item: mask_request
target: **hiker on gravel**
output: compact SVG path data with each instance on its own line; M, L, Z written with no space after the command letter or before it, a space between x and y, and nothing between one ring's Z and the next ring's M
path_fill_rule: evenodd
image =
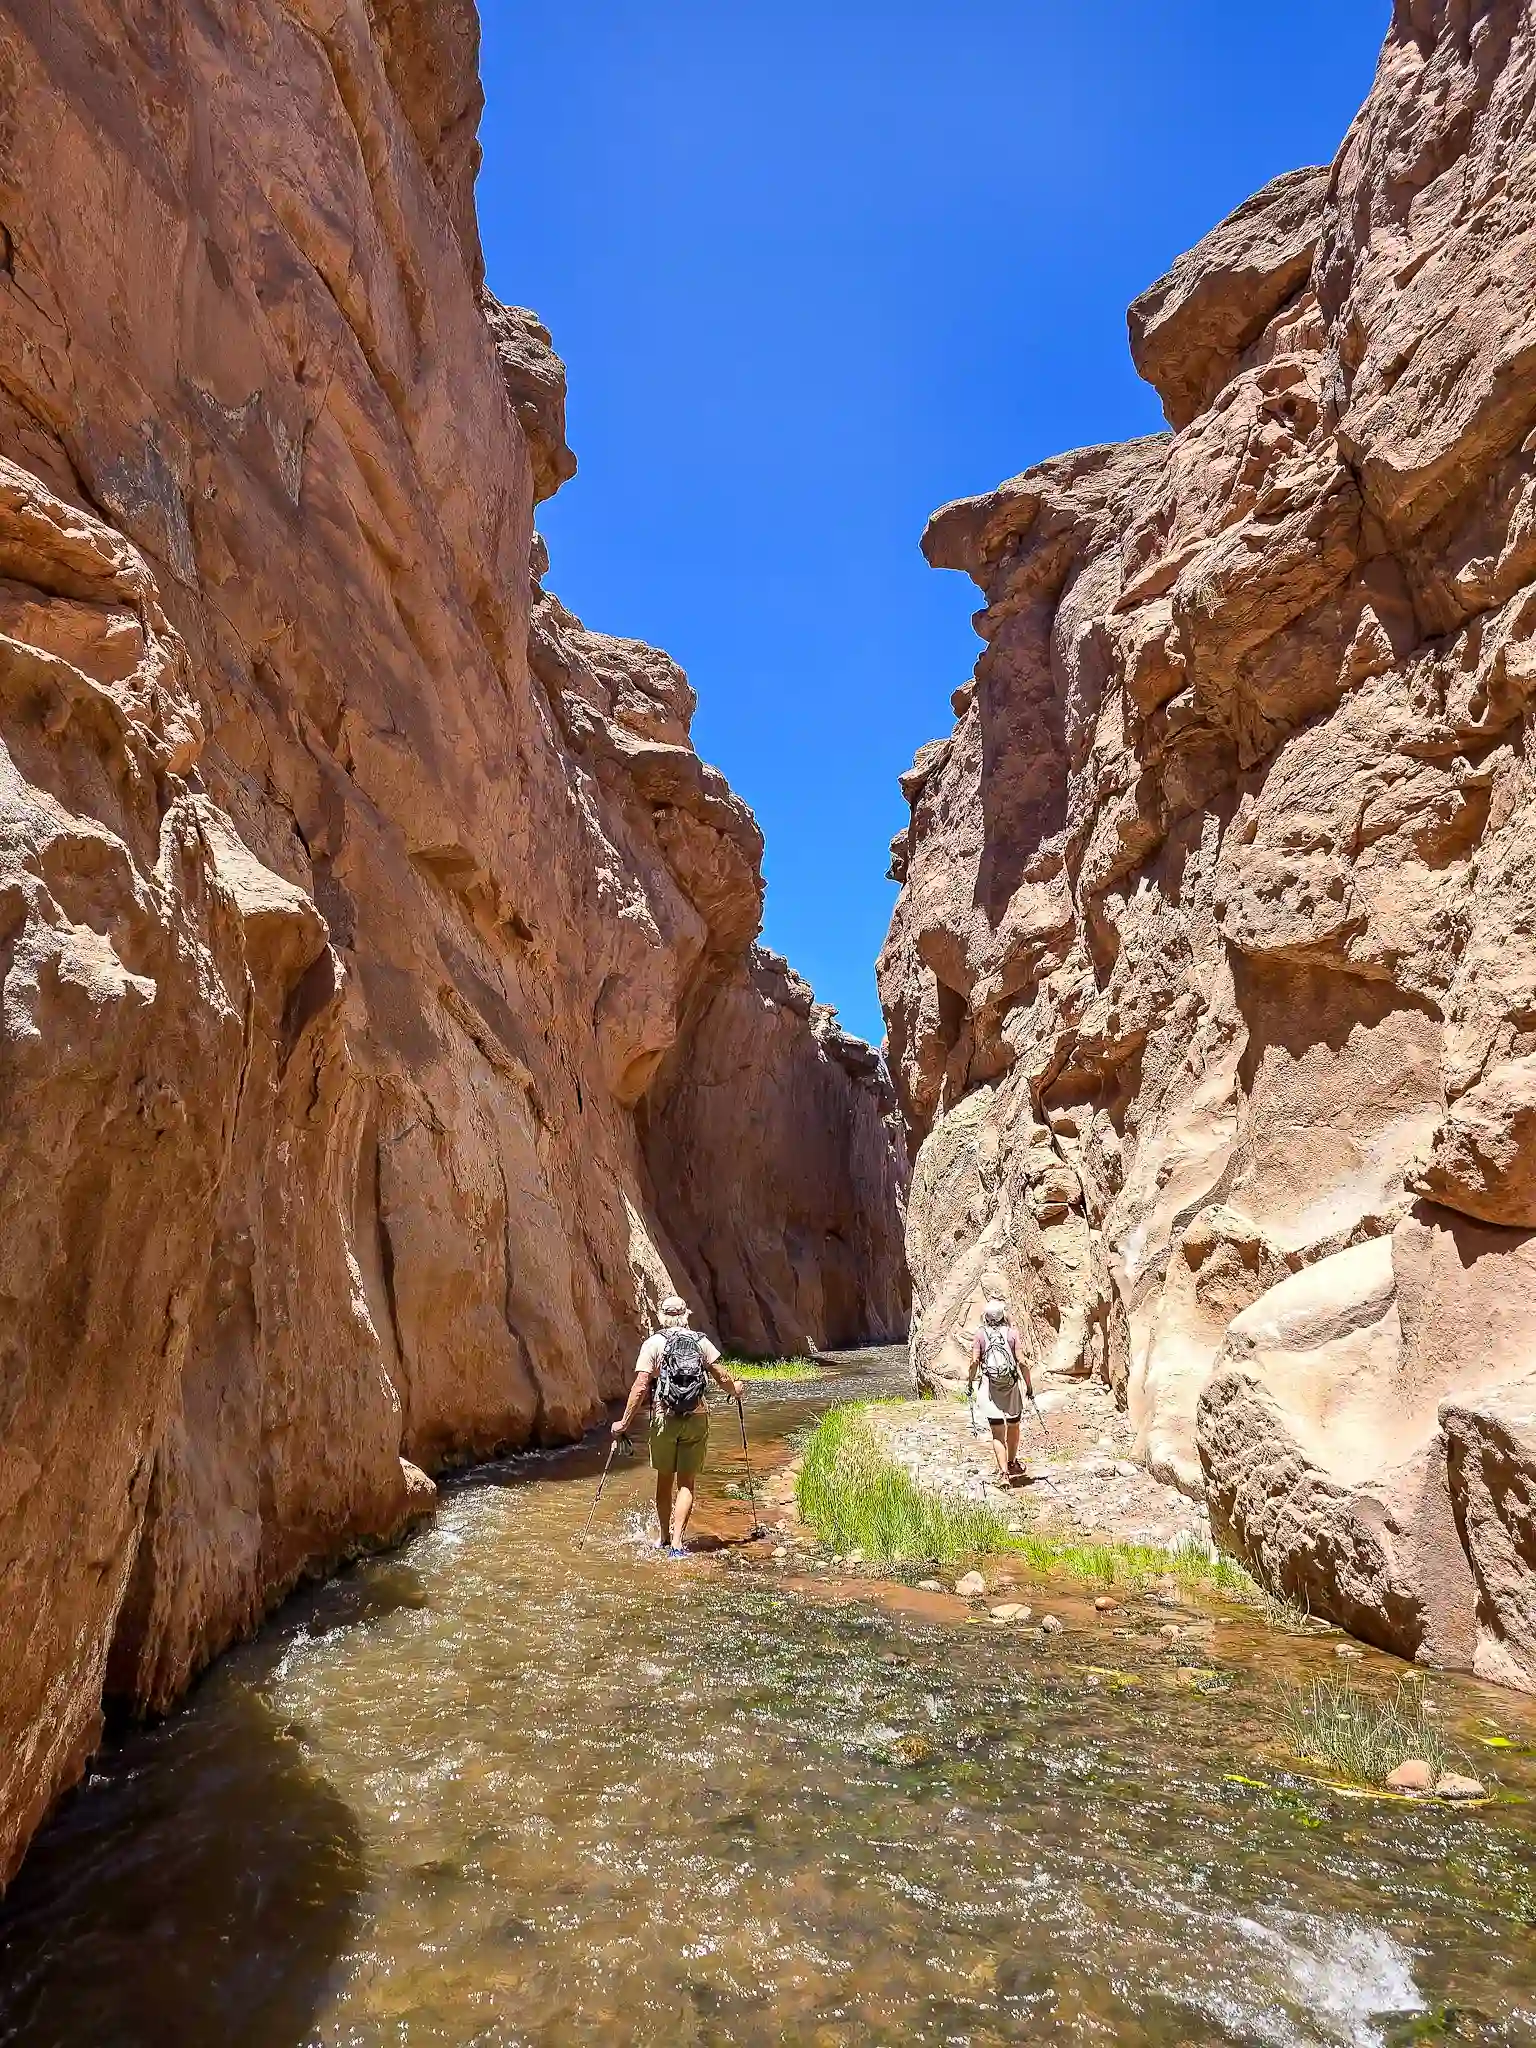
M709 1338L688 1328L690 1312L682 1298L672 1294L663 1300L660 1311L661 1328L645 1340L638 1354L635 1377L622 1417L612 1425L613 1438L627 1440L633 1418L648 1395L651 1399L650 1458L656 1477L656 1510L660 1533L658 1546L666 1556L686 1555L685 1536L694 1505L696 1482L705 1462L710 1420L705 1399L710 1378L739 1402L744 1386L720 1369L721 1354Z
M1017 1454L1024 1398L1034 1399L1029 1367L1021 1353L1017 1329L1010 1322L1006 1303L994 1297L985 1304L982 1327L973 1338L967 1396L974 1399L978 1378L984 1389L978 1408L989 1425L997 1468L995 1484L1005 1489L1026 1476Z

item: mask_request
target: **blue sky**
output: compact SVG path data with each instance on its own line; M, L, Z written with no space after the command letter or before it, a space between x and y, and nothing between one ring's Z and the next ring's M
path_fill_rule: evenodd
M949 695L975 661L972 585L924 566L917 543L928 512L1066 448L1155 430L1162 415L1127 356L1125 304L1230 208L1280 170L1330 159L1370 83L1390 0L1067 0L562 0L558 6L482 0L486 109L479 206L491 288L543 316L570 371L569 434L581 471L541 513L558 592L592 627L653 640L683 662L700 696L694 739L753 806L767 836L767 942L787 953L854 1030L881 1037L872 973L896 891L884 878L889 838L907 819L895 780L919 744L950 728Z

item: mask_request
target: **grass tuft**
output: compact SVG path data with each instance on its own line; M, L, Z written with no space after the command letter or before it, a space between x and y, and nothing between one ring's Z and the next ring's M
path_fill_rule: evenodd
M1228 1557L1211 1558L1205 1551L1183 1546L1171 1550L1156 1546L1104 1540L1081 1541L1049 1535L1037 1530L1008 1536L1008 1545L1036 1570L1062 1573L1094 1586L1137 1593L1150 1584L1169 1579L1192 1590L1215 1590L1247 1599L1257 1591L1248 1575Z
M1353 1784L1380 1785L1403 1760L1423 1759L1437 1775L1446 1768L1449 1754L1444 1735L1424 1713L1422 1691L1411 1681L1401 1679L1392 1695L1370 1692L1344 1679L1319 1679L1287 1696L1283 1736L1299 1760L1320 1765Z
M1011 1539L1003 1518L983 1504L955 1503L927 1493L884 1452L868 1416L868 1404L856 1403L832 1409L819 1420L807 1440L797 1486L798 1513L823 1541L839 1553L858 1548L872 1564L922 1561L951 1562L1005 1549Z
M746 1382L799 1382L816 1380L822 1376L822 1368L813 1361L797 1359L783 1359L750 1362L724 1358L721 1369Z

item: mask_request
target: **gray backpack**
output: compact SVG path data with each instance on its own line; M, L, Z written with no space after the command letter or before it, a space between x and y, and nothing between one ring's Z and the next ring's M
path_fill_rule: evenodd
M992 1385L1006 1388L1018 1384L1020 1373L1006 1325L985 1325L982 1332L982 1350L981 1368Z
M660 1408L669 1415L680 1416L692 1412L705 1397L708 1385L701 1340L695 1332L674 1328L666 1333L655 1385L655 1399Z

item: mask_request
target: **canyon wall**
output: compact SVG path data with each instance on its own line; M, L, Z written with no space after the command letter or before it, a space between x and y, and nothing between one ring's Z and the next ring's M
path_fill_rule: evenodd
M1171 432L1060 457L934 516L923 544L932 564L966 571L984 592L977 671L954 695L954 731L921 751L904 782L913 817L892 848L901 894L880 969L895 1078L916 1149L909 1223L918 1376L953 1381L985 1290L1006 1290L1060 1370L1104 1375L1123 1395L1152 1471L1207 1499L1221 1539L1268 1584L1389 1649L1536 1689L1536 409L1536 11L1524 0L1399 0L1372 93L1332 166L1282 176L1220 225L1130 309L1131 350L1162 399Z
M547 592L533 506L570 476L562 369L538 320L487 295L475 222L477 22L463 0L252 0L212 10L181 0L0 0L0 1583L0 1880L98 1737L103 1691L156 1711L294 1583L431 1509L433 1468L507 1447L577 1435L620 1390L658 1295L678 1286L727 1341L770 1350L900 1333L906 1314L888 1083L791 976L753 949L762 909L761 839L749 810L690 747L691 688L655 649L589 632Z

